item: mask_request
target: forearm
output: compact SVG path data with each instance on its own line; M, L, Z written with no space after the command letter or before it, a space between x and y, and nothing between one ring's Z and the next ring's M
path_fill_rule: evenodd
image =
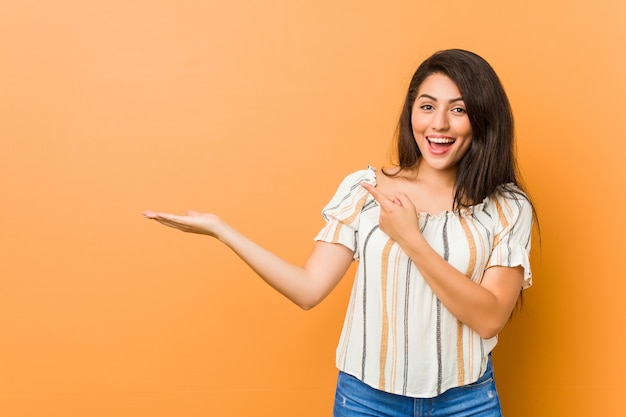
M325 298L343 275L347 267L336 269L316 264L315 259L319 252L315 250L304 266L299 266L285 260L259 245L223 221L221 225L214 235L232 250L267 283L290 300L305 310L313 307ZM334 260L328 259L324 264L332 264Z
M470 279L442 258L426 241L417 230L415 233L411 233L409 238L401 243L402 248L412 260L427 283L443 304L455 317L475 331L484 338L489 338L497 335L508 319L514 306L520 286L516 291L512 280L505 284L505 289L501 286L494 289L482 286Z
M353 252L344 246L322 242L317 242L312 252L304 266L297 266L277 256L254 242L213 214L204 214L191 211L184 216L150 211L144 211L144 217L152 219L166 226L180 230L184 232L208 235L218 239L230 248L262 278L270 285L302 308L308 309L313 307L326 297L344 275L352 261Z

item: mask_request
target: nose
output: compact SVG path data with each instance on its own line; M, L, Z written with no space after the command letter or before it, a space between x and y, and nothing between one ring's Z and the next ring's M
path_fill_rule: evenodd
M431 121L431 126L434 130L439 131L444 131L448 130L449 126L449 116L448 112L444 109L439 109L433 113L433 117Z

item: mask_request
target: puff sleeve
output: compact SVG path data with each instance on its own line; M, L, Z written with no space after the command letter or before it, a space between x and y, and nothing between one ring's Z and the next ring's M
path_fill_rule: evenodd
M315 238L316 241L322 241L330 243L340 243L353 251L355 260L359 260L358 239L358 231L361 211L370 194L360 185L364 181L375 185L375 176L373 168L368 167L368 169L355 172L347 176L340 184L335 194L327 205L322 209L322 215L326 222L326 224L321 230Z
M501 191L496 193L493 201L495 210L493 214L496 219L496 228L494 232L492 251L487 267L494 266L504 266L509 267L522 266L524 270L524 279L522 285L523 289L530 287L532 283L532 275L530 267L530 255L533 214L532 205L522 192Z

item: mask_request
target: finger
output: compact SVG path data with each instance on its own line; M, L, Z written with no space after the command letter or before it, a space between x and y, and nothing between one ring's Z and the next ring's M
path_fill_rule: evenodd
M166 220L159 218L155 218L155 220L159 223L169 227L177 228L181 226L180 224L176 223Z
M182 223L175 222L159 218L154 219L159 223L169 227L172 228L187 232L191 229L189 225Z
M154 220L160 223L173 228L181 229L190 227L190 218L185 216L179 216L171 214L165 213L151 212L145 214L148 219Z
M187 218L188 220L188 216L183 216L167 213L156 213L157 218L166 220L177 223L184 224L188 223Z
M374 186L368 183L363 182L361 185L364 188L374 197L374 199L380 203L383 201L389 200L390 199L386 196L378 189Z
M360 184L370 193L380 206L383 210L387 210L391 208L393 204L399 204L394 202L394 198L388 196L383 193L376 187L366 183Z
M171 214L159 212L155 212L147 210L143 212L143 214L146 218L153 219L157 219L161 218L166 219L181 219L182 217L183 216L178 216Z
M413 205L412 201L410 200L406 194L402 193L396 193L394 200L395 203L401 206L406 207L412 207Z

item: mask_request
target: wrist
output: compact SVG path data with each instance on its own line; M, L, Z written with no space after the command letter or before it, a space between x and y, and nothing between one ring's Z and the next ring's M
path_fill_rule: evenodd
M215 222L213 229L209 234L219 240L223 243L228 243L230 237L234 231L232 227L220 218L216 217Z
M411 258L413 254L417 254L421 252L422 245L427 244L421 233L418 229L414 229L403 233L401 237L397 242Z

